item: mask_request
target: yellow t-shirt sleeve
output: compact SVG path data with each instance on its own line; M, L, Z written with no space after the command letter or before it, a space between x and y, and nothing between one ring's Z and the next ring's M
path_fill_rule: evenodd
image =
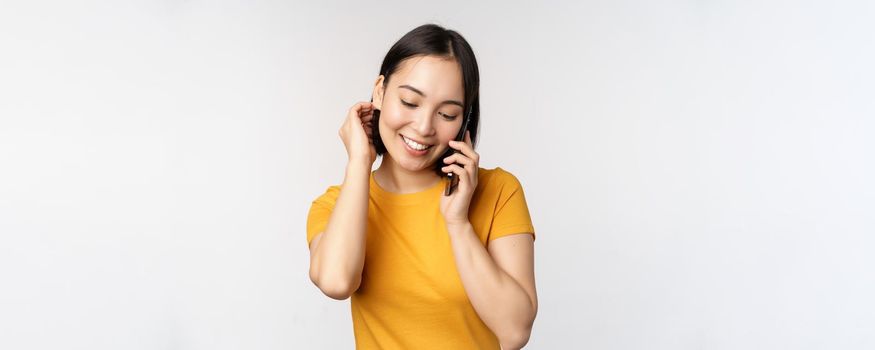
M512 234L525 233L530 233L535 238L534 229L521 183L512 173L502 171L495 175L500 176L501 189L498 197L498 201L493 219L492 228L488 237L488 241Z
M307 240L308 246L317 234L324 232L331 213L333 209L340 192L339 186L331 186L325 192L312 202L307 219Z

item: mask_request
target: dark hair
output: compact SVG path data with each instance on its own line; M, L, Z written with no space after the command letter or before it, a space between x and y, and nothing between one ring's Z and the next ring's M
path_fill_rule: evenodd
M388 51L382 63L379 74L384 76L383 87L387 87L392 74L397 70L401 62L412 57L422 55L434 55L454 58L459 64L461 69L464 91L464 101L463 117L469 118L467 128L470 132L472 143L476 145L480 111L479 100L479 69L472 49L468 43L458 32L446 29L435 24L426 24L413 29L398 40ZM387 152L379 133L379 126L375 123L372 130L372 134L377 155L382 155ZM442 158L436 161L442 165ZM461 124L465 125L465 118ZM377 122L378 116L374 116ZM437 171L441 173L438 166Z

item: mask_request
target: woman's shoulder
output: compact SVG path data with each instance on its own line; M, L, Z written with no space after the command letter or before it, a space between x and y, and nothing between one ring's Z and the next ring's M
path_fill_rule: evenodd
M522 187L517 177L509 171L500 167L497 167L490 169L480 167L478 171L478 187L483 187L484 190L520 187Z
M341 188L341 185L331 185L322 193L314 200L314 203L318 203L325 204L332 206L336 201L339 196Z

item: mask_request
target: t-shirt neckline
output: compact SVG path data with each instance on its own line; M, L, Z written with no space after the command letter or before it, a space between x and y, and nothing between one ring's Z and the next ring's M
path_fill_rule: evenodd
M375 171L372 171L369 179L371 191L375 196L397 204L413 204L422 203L430 200L434 200L441 193L446 181L442 179L432 186L419 192L407 193L398 193L390 192L382 188L376 181L374 175Z

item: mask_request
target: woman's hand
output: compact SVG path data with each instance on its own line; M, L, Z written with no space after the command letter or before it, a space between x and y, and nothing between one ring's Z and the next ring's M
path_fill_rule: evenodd
M448 226L464 225L469 223L468 212L471 199L478 183L479 154L474 151L470 136L470 131L466 131L464 142L450 141L449 146L462 152L456 153L439 161L449 165L443 167L441 171L448 172L452 172L454 176L459 178L459 183L457 189L449 196L441 195L440 209L447 225Z
M368 161L367 165L372 165L376 159L376 151L371 138L372 132L372 128L377 126L372 125L374 105L370 102L359 102L352 106L349 110L345 121L339 131L339 135L343 142L347 151L350 162L358 160Z

